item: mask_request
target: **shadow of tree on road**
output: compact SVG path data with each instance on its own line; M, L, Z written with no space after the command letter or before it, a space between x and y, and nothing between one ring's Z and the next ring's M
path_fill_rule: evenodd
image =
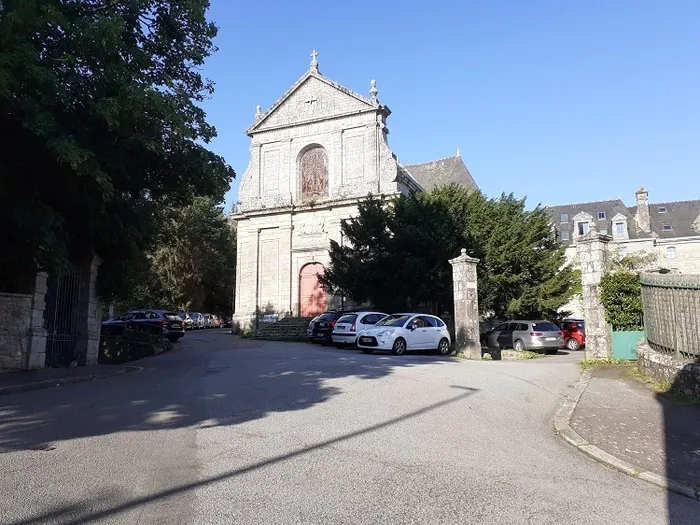
M327 378L353 375L363 379L374 379L388 376L393 368L400 366L415 366L432 361L424 358L392 358L371 360L373 356L341 356L331 370L325 370L324 361L316 350L308 357L300 358L291 354L289 360L277 360L281 370L255 376L260 385L251 392L248 410L217 420L217 425L233 425L256 418L273 411L298 410L316 403L320 403L339 393L339 389L327 389L320 384ZM475 388L453 385L455 395L393 418L307 446L210 477L182 484L142 497L120 498L104 495L85 500L82 504L66 504L15 522L14 525L32 525L42 523L60 523L64 525L74 525L99 521L191 492L196 489L262 469L268 466L303 456L420 416L432 411L458 402L477 392ZM199 420L194 414L185 413L186 406L168 405L160 409L174 411L173 417L160 424L153 419L154 412L147 401L141 399L141 392L133 390L124 396L122 403L113 403L105 411L99 410L95 421L102 421L101 416L120 407L140 407L132 417L121 422L132 428L148 429L193 424ZM58 432L60 413L44 430L53 429L54 440L78 436L81 432ZM245 364L249 356L244 356L237 373L244 374L252 370L250 363ZM220 367L204 369L203 374L222 374L227 371ZM110 425L99 427L101 431L124 428L112 421ZM281 393L259 396L274 384ZM16 444L27 437L15 435ZM299 387L303 393L303 399L297 396ZM293 360L299 363L295 366L289 366ZM273 359L265 369L275 364ZM19 417L14 420L21 427ZM24 420L32 426L31 420Z
M142 372L109 379L47 390L0 397L0 453L22 450L48 450L67 440L130 431L148 431L189 427L230 426L261 418L270 413L301 410L325 402L341 393L341 389L328 383L335 379L352 376L364 380L376 380L390 375L394 369L450 361L455 358L426 355L411 356L365 355L353 350L341 350L296 343L265 343L234 338L222 331L207 335L213 343L211 348L194 333L189 342L169 353L137 363L145 368Z

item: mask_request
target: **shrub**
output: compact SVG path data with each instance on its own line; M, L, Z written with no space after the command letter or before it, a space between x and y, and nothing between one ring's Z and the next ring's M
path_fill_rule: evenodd
M612 273L608 273L603 276L600 283L601 293L601 301L605 309L606 320L616 331L634 331L643 329L643 306L641 292L641 285L638 274L625 270L619 270Z

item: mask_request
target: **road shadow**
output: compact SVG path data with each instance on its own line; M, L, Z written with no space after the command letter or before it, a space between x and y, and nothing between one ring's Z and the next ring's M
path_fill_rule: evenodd
M240 339L221 331L206 335L188 334L189 341L182 341L170 352L151 359L135 362L144 367L144 371L126 376L59 388L0 397L0 454L20 450L51 450L64 441L119 432L149 431L194 427L231 426L262 418L271 413L303 410L325 402L342 392L331 380L350 376L369 381L385 377L398 368L420 366L427 363L448 362L454 359L431 355L410 356L365 355L360 352L298 343L273 343Z
M218 404L223 397L211 396L215 412L222 411L221 417L216 417L212 425L235 425L277 411L300 410L325 401L340 393L337 389L322 384L327 379L352 376L368 381L385 377L398 367L415 366L432 362L426 355L417 361L394 356L387 359L364 355L330 356L325 350L293 345L278 346L272 351L265 345L242 344L233 349L215 351L203 361L196 349L181 352L180 359L164 361L152 370L168 376L170 369L203 366L196 373L189 371L180 376L176 384L181 386L199 374L210 390L217 390L217 380L229 381L234 377L240 379L257 369L257 375L250 377L244 388L237 389L238 396L246 391L242 405L231 399ZM406 421L459 402L479 391L468 386L452 385L448 398L382 421L280 454L216 475L177 484L144 497L122 494L102 494L78 503L59 505L12 523L16 525L31 525L43 523L70 525L99 522L153 505L167 505L176 498L191 494L194 490L303 456ZM123 398L101 408L97 399L87 420L99 425L94 429L61 429L61 417L44 420L43 439L50 437L55 444L58 440L125 429L170 428L198 423L206 415L211 420L211 411L198 412L197 402L165 405L163 398L143 399L144 392L135 387L123 392ZM32 442L29 436L40 425L26 409L14 418L18 428L11 441L3 431L4 443L27 444ZM121 410L130 411L128 418L121 420L104 420L102 416ZM171 410L169 417L159 421L154 418L154 408ZM141 376L141 383L148 383L149 376ZM222 364L228 359L231 364L228 368ZM186 389L183 398L193 393ZM288 352L286 357L279 351ZM25 424L29 427L19 430Z

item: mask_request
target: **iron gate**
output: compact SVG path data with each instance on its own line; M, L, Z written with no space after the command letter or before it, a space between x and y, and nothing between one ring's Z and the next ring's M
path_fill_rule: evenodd
M47 282L46 307L44 314L44 321L47 332L46 353L46 366L67 366L74 360L76 343L78 331L78 311L80 296L81 280L79 271L65 271L58 274L50 275Z

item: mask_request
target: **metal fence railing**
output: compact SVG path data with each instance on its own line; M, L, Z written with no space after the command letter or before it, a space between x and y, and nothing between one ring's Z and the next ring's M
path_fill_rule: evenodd
M643 273L641 277L645 335L651 347L658 351L692 361L700 361L700 275L660 274Z

